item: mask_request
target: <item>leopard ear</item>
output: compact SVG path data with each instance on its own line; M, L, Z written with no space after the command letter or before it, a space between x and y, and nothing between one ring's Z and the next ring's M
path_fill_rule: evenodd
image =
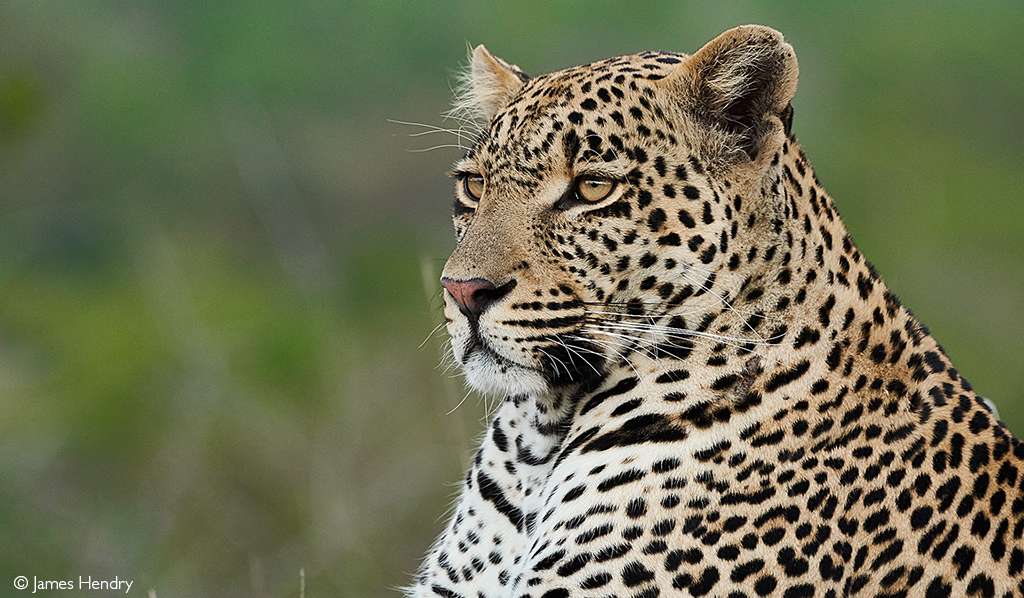
M702 127L709 127L725 137L716 140L738 157L739 149L754 162L758 156L773 155L781 147L789 131L792 115L791 101L797 88L798 66L794 50L777 31L764 26L748 25L730 29L708 43L669 77L681 84L687 109Z
M489 121L500 109L507 105L512 98L529 78L517 66L511 65L491 54L482 44L473 51L468 75L465 77L456 101L455 111L468 113L473 118Z

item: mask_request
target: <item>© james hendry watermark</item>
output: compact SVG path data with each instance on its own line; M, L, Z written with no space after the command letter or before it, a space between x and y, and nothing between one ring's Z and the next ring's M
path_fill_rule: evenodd
M31 594L41 590L123 590L126 594L130 590L133 582L132 580L122 580L117 576L112 580L93 579L92 576L79 576L77 581L73 580L46 580L33 576ZM30 583L26 576L19 576L14 579L14 587L19 590L29 589Z

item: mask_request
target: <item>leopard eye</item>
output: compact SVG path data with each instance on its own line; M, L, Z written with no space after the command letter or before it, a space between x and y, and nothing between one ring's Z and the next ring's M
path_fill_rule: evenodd
M463 180L463 187L466 194L472 200L477 201L481 198L485 188L484 178L479 175L466 175Z
M594 203L598 202L606 198L615 190L616 182L610 180L598 178L585 178L578 181L576 187L576 192L579 198L585 202Z

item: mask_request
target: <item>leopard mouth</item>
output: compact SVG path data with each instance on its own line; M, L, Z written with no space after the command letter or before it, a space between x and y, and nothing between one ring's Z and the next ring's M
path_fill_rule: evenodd
M526 364L515 361L500 354L487 339L474 330L467 341L462 359L463 367L471 367L474 361L478 364L482 361L489 364L502 374L538 376L543 380L548 388L564 388L587 383L602 377L607 367L607 358L599 353L592 347L585 352L574 352L566 342L560 342L549 347L541 352L543 356L540 362L535 364Z
M473 327L466 342L462 360L464 364L468 363L475 353L480 358L488 360L500 368L505 369L509 369L514 368L544 374L540 368L516 362L500 354L492 347L490 342L480 334L476 327Z

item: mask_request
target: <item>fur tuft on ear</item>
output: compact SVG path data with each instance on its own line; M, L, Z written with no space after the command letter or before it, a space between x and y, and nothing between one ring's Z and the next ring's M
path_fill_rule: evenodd
M781 147L788 132L792 117L790 102L797 88L798 66L794 51L779 32L763 26L747 25L727 31L705 45L665 81L675 81L684 100L686 110L698 120L698 126L710 128L714 134L708 145L718 147L717 153L732 154L737 157L743 153L753 162L760 156L772 155Z
M488 122L502 108L507 104L529 78L517 66L511 65L491 54L483 45L479 45L472 51L469 69L460 76L453 108L449 114L454 117L480 122Z

